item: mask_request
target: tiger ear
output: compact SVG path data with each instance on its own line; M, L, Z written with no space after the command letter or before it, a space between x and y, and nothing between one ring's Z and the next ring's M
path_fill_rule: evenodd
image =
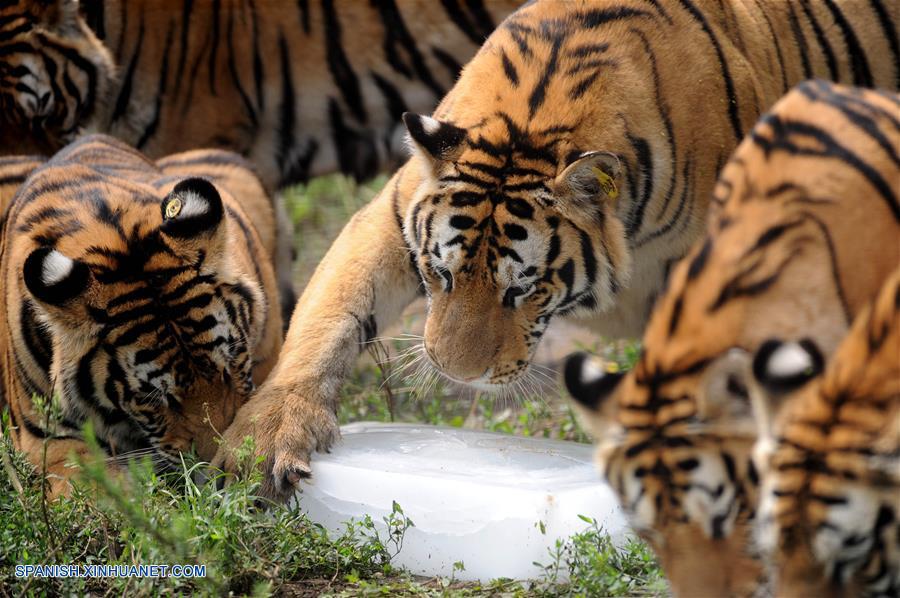
M825 362L823 354L813 340L807 338L799 341L785 342L778 339L770 339L763 343L756 352L753 360L752 371L755 386L753 396L753 407L761 436L771 432L776 417L789 395L803 387L823 371Z
M576 159L567 165L564 169L555 179L553 184L554 192L559 196L587 202L591 202L599 198L614 200L618 197L618 187L617 182L621 172L621 162L615 154L603 151L592 151L580 154Z
M756 434L750 395L751 355L742 348L732 348L711 363L702 377L697 398L697 418L707 426L721 427L731 433Z
M224 209L222 199L218 191L212 183L203 178L190 178L178 183L171 192L160 202L163 221L161 229L167 235L181 239L195 239L213 236L222 226L224 219Z
M451 124L426 116L405 112L402 117L413 146L421 154L433 161L450 161L456 158L462 150L462 145L466 137L466 130Z
M598 358L587 353L581 352L567 356L564 368L564 379L567 390L574 400L574 407L582 424L597 439L603 439L614 423L613 411L615 407L614 402L610 399L625 374L613 370Z
M59 251L49 247L41 247L31 252L24 263L23 276L26 287L35 299L44 304L61 307L84 294L91 284L92 276L87 265L82 262L69 258Z

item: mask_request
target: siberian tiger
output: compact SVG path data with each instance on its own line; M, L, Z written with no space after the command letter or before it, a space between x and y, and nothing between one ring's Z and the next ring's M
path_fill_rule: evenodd
M758 474L750 458L756 431L748 396L750 354L773 336L811 339L828 356L845 334L854 316L865 306L900 261L900 205L897 183L900 179L900 99L898 95L813 81L801 84L764 115L727 164L716 187L707 234L677 266L648 323L639 360L628 374L605 372L602 364L582 353L567 360L564 377L570 393L578 402L584 424L599 442L598 463L636 529L654 548L678 595L749 595L757 588L762 571L750 541L750 522L755 514Z
M152 162L121 142L107 136L87 136L37 166L20 187L7 211L0 244L0 274L4 279L0 315L0 406L9 403L13 443L50 476L53 493L66 492L70 469L65 466L70 453L87 451L80 434L84 422L91 421L101 446L119 461L137 450L164 464L178 464L179 453L195 445L201 458L213 457L216 431L225 430L239 406L270 371L281 346L281 323L270 256L275 249L274 211L260 180L239 156L218 150L187 152ZM35 408L34 396L58 399L61 417L52 423ZM46 463L41 455L46 442Z
M874 302L859 314L850 332L835 352L824 374L818 376L823 362L821 351L809 340L784 342L774 339L764 344L756 354L753 370L762 392L754 385L751 394L760 434L754 456L761 480L756 526L757 543L767 556L778 596L900 596L900 268L889 279Z
M507 384L525 375L541 336L553 317L581 315L594 328L612 335L639 335L670 265L681 258L701 232L716 174L745 132L792 84L813 75L896 88L900 77L900 51L896 46L899 16L879 3L854 0L803 5L776 0L751 2L598 0L587 2L533 2L500 24L431 117L406 115L414 156L389 182L383 192L353 218L327 254L299 302L275 373L240 413L226 436L232 445L251 434L267 459L267 491L286 496L294 482L307 473L310 451L327 447L338 434L334 412L340 384L366 341L385 328L420 291L430 298L424 348L435 367L454 380L489 388ZM215 462L234 467L226 447Z
M51 141L64 143L77 124L118 137L153 158L197 147L216 147L241 153L253 162L270 190L338 170L366 179L392 165L401 155L400 115L406 110L431 110L452 85L460 70L489 34L523 0L413 0L366 2L356 0L279 2L267 0L103 0L13 0L0 9L0 57L13 59L7 74L0 65L0 85L12 106L25 105L21 117L39 132L44 114L65 115L65 126L54 126ZM94 65L92 87L80 72L65 81L64 73ZM94 120L87 118L96 98L104 99ZM22 154L24 146L7 143L1 150ZM67 53L48 43L48 38L67 45ZM110 57L118 67L118 76L112 77Z

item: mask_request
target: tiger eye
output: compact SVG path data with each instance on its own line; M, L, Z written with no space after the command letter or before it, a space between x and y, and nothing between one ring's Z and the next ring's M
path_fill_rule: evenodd
M177 217L181 211L183 205L181 199L176 197L167 203L165 211L165 215L167 219L171 219Z

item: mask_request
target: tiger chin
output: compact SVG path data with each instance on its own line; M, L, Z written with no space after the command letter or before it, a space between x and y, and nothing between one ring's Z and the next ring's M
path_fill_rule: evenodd
M772 337L803 340L799 359L786 359L815 374L833 354L855 318L863 311L900 262L900 209L887 182L900 180L896 156L900 145L895 116L900 95L810 80L796 87L763 116L725 165L715 191L707 234L675 268L651 315L637 363L627 374L609 370L602 359L584 354L571 355L565 366L565 382L584 428L597 440L597 467L616 494L634 530L652 545L676 595L752 596L767 589L769 578L753 526L760 518L760 470L754 456L759 427L750 393L755 384L754 354L764 364ZM780 595L827 595L791 591Z
M170 156L154 163L117 140L101 135L85 137L36 167L20 186L6 213L0 270L5 280L2 315L0 398L10 406L12 440L47 477L54 495L70 492L70 456L88 454L81 430L89 421L113 471L132 455L148 455L161 469L179 466L181 453L195 449L199 458L210 461L217 448L216 437L228 427L235 413L271 369L281 346L281 321L271 257L277 242L273 207L258 178L240 157L227 152L201 150ZM33 396L58 401L59 413L49 419L39 410Z

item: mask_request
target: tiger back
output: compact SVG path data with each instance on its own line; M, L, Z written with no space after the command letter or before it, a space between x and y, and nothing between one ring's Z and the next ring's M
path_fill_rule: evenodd
M281 345L281 322L271 257L275 231L273 206L259 179L239 156L215 150L176 155L154 163L114 138L88 135L36 168L24 181L9 206L3 231L0 270L5 280L0 311L4 324L0 342L2 394L10 406L13 443L41 467L41 448L47 443L47 469L54 492L64 492L70 471L65 465L70 452L85 452L80 429L89 420L101 446L118 462L136 452L149 454L162 467L179 464L179 453L195 447L200 458L211 459L217 434L226 428L235 412L272 368ZM48 421L36 406L34 397L51 398L58 402L60 416Z
M900 594L900 267L885 284L876 299L862 311L821 375L821 353L815 345L804 339L770 340L757 352L753 369L757 383L753 387L753 406L761 429L754 456L761 476L760 499L756 525L757 542L766 555L778 596L849 595L895 596Z
M566 363L566 386L579 403L583 422L599 441L598 458L602 473L615 490L635 529L653 545L677 594L750 594L760 581L761 568L750 543L750 522L755 514L758 476L749 455L757 434L748 399L749 354L772 336L809 337L828 355L845 335L854 316L861 310L900 261L900 206L892 181L900 180L900 134L896 117L900 99L897 95L812 81L800 85L763 116L726 165L717 185L707 234L677 266L649 321L639 361L627 375L606 373L601 364L581 353Z

